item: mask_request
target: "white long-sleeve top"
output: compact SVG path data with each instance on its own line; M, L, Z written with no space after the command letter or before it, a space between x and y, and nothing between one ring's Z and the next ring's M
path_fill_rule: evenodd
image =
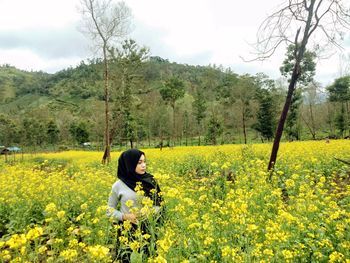
M120 222L124 220L122 218L124 214L130 213L130 208L135 207L141 208L141 203L142 197L136 194L136 192L130 189L123 181L119 180L117 180L112 186L112 190L110 195L109 197L108 204L107 215L110 216L117 218ZM129 208L125 203L129 200L133 201L133 205ZM154 209L158 212L160 207L156 206L155 205ZM117 209L117 208L120 202L120 209Z

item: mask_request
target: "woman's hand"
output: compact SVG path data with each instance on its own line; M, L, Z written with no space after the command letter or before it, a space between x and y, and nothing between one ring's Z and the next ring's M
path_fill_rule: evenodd
M127 220L134 224L137 224L138 221L136 215L132 213L127 213L129 214L124 214L122 218L124 222L126 220Z

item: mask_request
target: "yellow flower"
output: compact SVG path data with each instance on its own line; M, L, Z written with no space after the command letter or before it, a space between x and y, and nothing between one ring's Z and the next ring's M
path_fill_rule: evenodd
M151 260L151 263L167 263L167 260L166 259L159 255L157 257Z
M269 249L264 249L263 252L264 255L270 256L274 256L273 250Z
M38 250L39 254L43 254L47 251L47 247L45 246L41 246L41 248L40 246Z
M96 246L91 246L87 247L87 250L90 256L93 258L101 260L106 259L108 258L109 250L108 248L100 245L94 245Z
M231 254L231 248L228 246L226 246L221 249L221 253L223 257L229 257Z
M201 225L201 223L195 222L191 224L188 226L188 229L199 228Z
M286 249L282 251L282 253L285 259L288 260L289 260L293 258L293 254L290 250L286 250Z
M219 166L217 162L212 162L210 165L213 167L218 167Z
M344 262L344 255L342 253L336 251L332 252L329 256L329 262Z
M207 199L207 195L204 194L200 196L198 200L201 201L203 201Z
M288 190L288 188L293 188L295 185L295 183L293 179L287 179L285 183L285 184Z
M253 231L259 229L257 228L259 227L254 224L248 224L247 229L249 231Z
M21 255L24 255L26 253L27 249L24 245L23 247L21 247L20 251Z
M11 237L7 242L6 240L6 245L7 245L12 249L14 249L22 246L26 244L27 240L24 234L19 234L21 235L15 234L11 236Z
M78 240L77 239L73 239L69 241L69 247L72 247L70 248L77 246L78 244Z
M152 207L153 205L153 201L148 197L146 197L142 199L142 204L147 207Z
M207 246L213 243L214 239L211 237L206 237L204 241L204 245Z
M76 221L79 221L85 216L85 212L82 213L76 217Z
M36 227L34 228L29 230L27 234L26 235L26 239L31 240L33 240L39 237L43 234L43 228L41 227Z
M65 216L65 211L61 210L62 211L57 212L57 216L59 219L63 219Z
M144 234L143 237L146 241L147 240L152 236L148 234Z
M54 241L54 243L59 244L63 243L65 241L63 239L59 238L55 238Z
M79 247L84 248L86 247L86 244L82 242L80 242L78 243Z
M11 255L9 251L7 250L2 250L4 251L0 251L0 254L1 258L5 260L5 261L9 261L11 259Z
M88 204L86 203L83 204L79 207L83 210L86 210L88 208Z
M300 175L295 173L293 174L292 174L291 178L294 180L298 180L300 176Z
M49 214L52 213L56 212L57 210L57 208L55 204L54 203L50 203L46 206L45 211L45 212Z
M130 247L133 251L137 251L140 247L140 243L138 241L135 241L131 242L129 246L130 246Z
M78 256L78 252L74 249L67 249L65 250L64 250L60 252L60 256L64 258L64 259L69 261L73 260Z
M117 239L119 239L120 243L125 245L126 244L128 243L128 238L124 236L121 236Z
M134 205L134 201L132 200L127 200L125 203L126 206L130 208L131 207Z

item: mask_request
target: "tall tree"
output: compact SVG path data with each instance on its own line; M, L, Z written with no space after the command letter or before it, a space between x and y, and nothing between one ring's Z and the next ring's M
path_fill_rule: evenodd
M44 126L43 122L35 118L28 117L23 120L22 127L22 137L23 143L24 145L33 146L42 146L46 139L47 134Z
M175 122L176 124L175 117L175 104L177 100L184 97L185 93L185 86L183 81L177 77L172 77L165 81L165 82L160 89L160 93L164 101L170 105L173 111L173 129L172 127L173 133L173 138L175 138Z
M307 46L311 39L316 39L315 46L322 47L329 45L340 46L338 41L342 34L344 29L350 30L350 12L347 6L348 2L344 0L308 0L289 0L283 7L266 18L261 25L258 32L257 48L258 54L258 59L263 60L273 55L275 51L281 43L293 43L296 47L293 55L294 61L290 80L289 82L288 91L276 131L275 137L268 166L268 170L272 170L276 162L279 146L282 135L285 122L294 91L302 73L301 66Z
M273 130L275 126L275 117L274 113L276 108L275 101L273 94L275 90L275 82L263 73L259 73L254 77L255 87L256 87L255 94L255 98L258 103L258 109L256 115L257 123L253 124L252 128L259 132L261 136L262 142L265 139L270 141L273 137Z
M253 126L254 129L260 133L262 141L265 139L269 141L272 140L273 136L274 123L273 106L273 102L271 94L271 90L263 88L258 88L256 92L256 98L258 102L259 106L257 113L257 121Z
M111 123L111 131L110 142L111 144L118 130L123 131L122 137L129 141L132 149L134 145L133 143L137 137L137 126L135 112L136 103L141 103L137 96L150 92L149 88L145 88L143 69L144 63L148 58L149 50L145 47L140 47L133 39L128 39L123 42L121 48L113 48L111 51L111 55L113 59L111 62L112 88L111 95L114 101L112 109L113 119Z
M206 101L204 97L202 92L201 92L198 87L195 94L195 99L192 104L192 106L194 110L193 112L198 125L198 145L200 146L201 144L202 120L205 118L206 114L207 105L206 107Z
M240 113L242 126L242 130L244 138L244 143L247 144L247 124L248 120L254 115L252 115L251 102L255 95L256 88L254 82L254 78L248 75L244 75L239 78L237 83L234 88L233 93L233 94L237 99L237 103L240 109Z
M183 116L183 132L182 130L184 137L185 135L185 144L187 147L188 143L188 137L190 134L190 128L189 115L187 111L184 111ZM180 140L180 144L181 146L181 142Z
M19 139L19 131L17 126L13 120L8 116L3 114L0 114L0 145L9 146L14 143L17 143Z
M59 130L56 123L52 120L51 119L47 125L47 140L49 144L53 145L57 143L59 138Z
M338 115L336 123L337 123L338 129L340 129L343 137L343 132L348 128L350 123L349 124L350 119L349 116L350 112L349 112L350 90L350 76L345 76L336 79L333 84L328 87L327 88L327 89L329 93L329 100L332 102L337 102L341 104L341 110L339 114ZM350 134L350 130L349 128L349 132ZM345 117L348 116L347 118Z
M336 127L339 131L341 137L343 138L344 134L345 129L346 131L347 124L346 126L345 109L344 104L341 104L341 108L340 112L336 115L335 125Z
M102 51L104 70L104 90L105 112L105 148L102 163L106 164L110 162L110 132L109 123L110 119L109 106L109 65L108 50L121 39L126 36L129 30L130 19L131 17L131 12L124 2L115 3L110 0L81 0L81 11L83 16L84 26L83 30L94 42L99 51Z
M210 142L211 144L216 145L217 143L217 137L223 134L223 128L222 121L217 114L213 110L210 115L210 116L207 127L206 141Z

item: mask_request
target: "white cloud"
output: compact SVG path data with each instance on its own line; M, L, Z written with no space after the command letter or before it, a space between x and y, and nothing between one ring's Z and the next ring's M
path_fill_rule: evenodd
M236 72L242 74L247 73L254 74L258 72L264 72L274 78L279 77L279 69L286 51L282 47L275 55L265 62L244 63L240 56L251 60L253 50L249 44L255 42L256 32L259 25L268 14L283 1L279 0L256 1L250 0L241 1L221 0L126 0L134 15L134 30L130 35L141 45L149 46L152 55L159 56L180 63L205 65L214 64L232 68ZM29 1L21 0L0 0L2 13L0 17L0 64L8 63L22 69L32 70L41 70L50 72L75 65L93 54L88 54L88 42L77 29L76 23L81 19L77 7L79 0L33 0ZM317 67L317 80L326 84L336 77L339 66L338 57L336 56L326 61L321 61Z
M16 65L20 64L20 69L24 69L30 71L39 71L45 69L45 72L52 73L67 67L67 65L73 66L78 65L81 60L81 57L59 58L52 58L50 59L42 58L32 51L28 49L11 49L7 50L0 50L0 56L2 60L11 65Z
M0 27L0 31L6 31L22 29L45 28L57 28L66 26L80 19L76 9L77 0L62 0L58 1L50 0L32 0L28 1L24 0L0 0L1 6Z

